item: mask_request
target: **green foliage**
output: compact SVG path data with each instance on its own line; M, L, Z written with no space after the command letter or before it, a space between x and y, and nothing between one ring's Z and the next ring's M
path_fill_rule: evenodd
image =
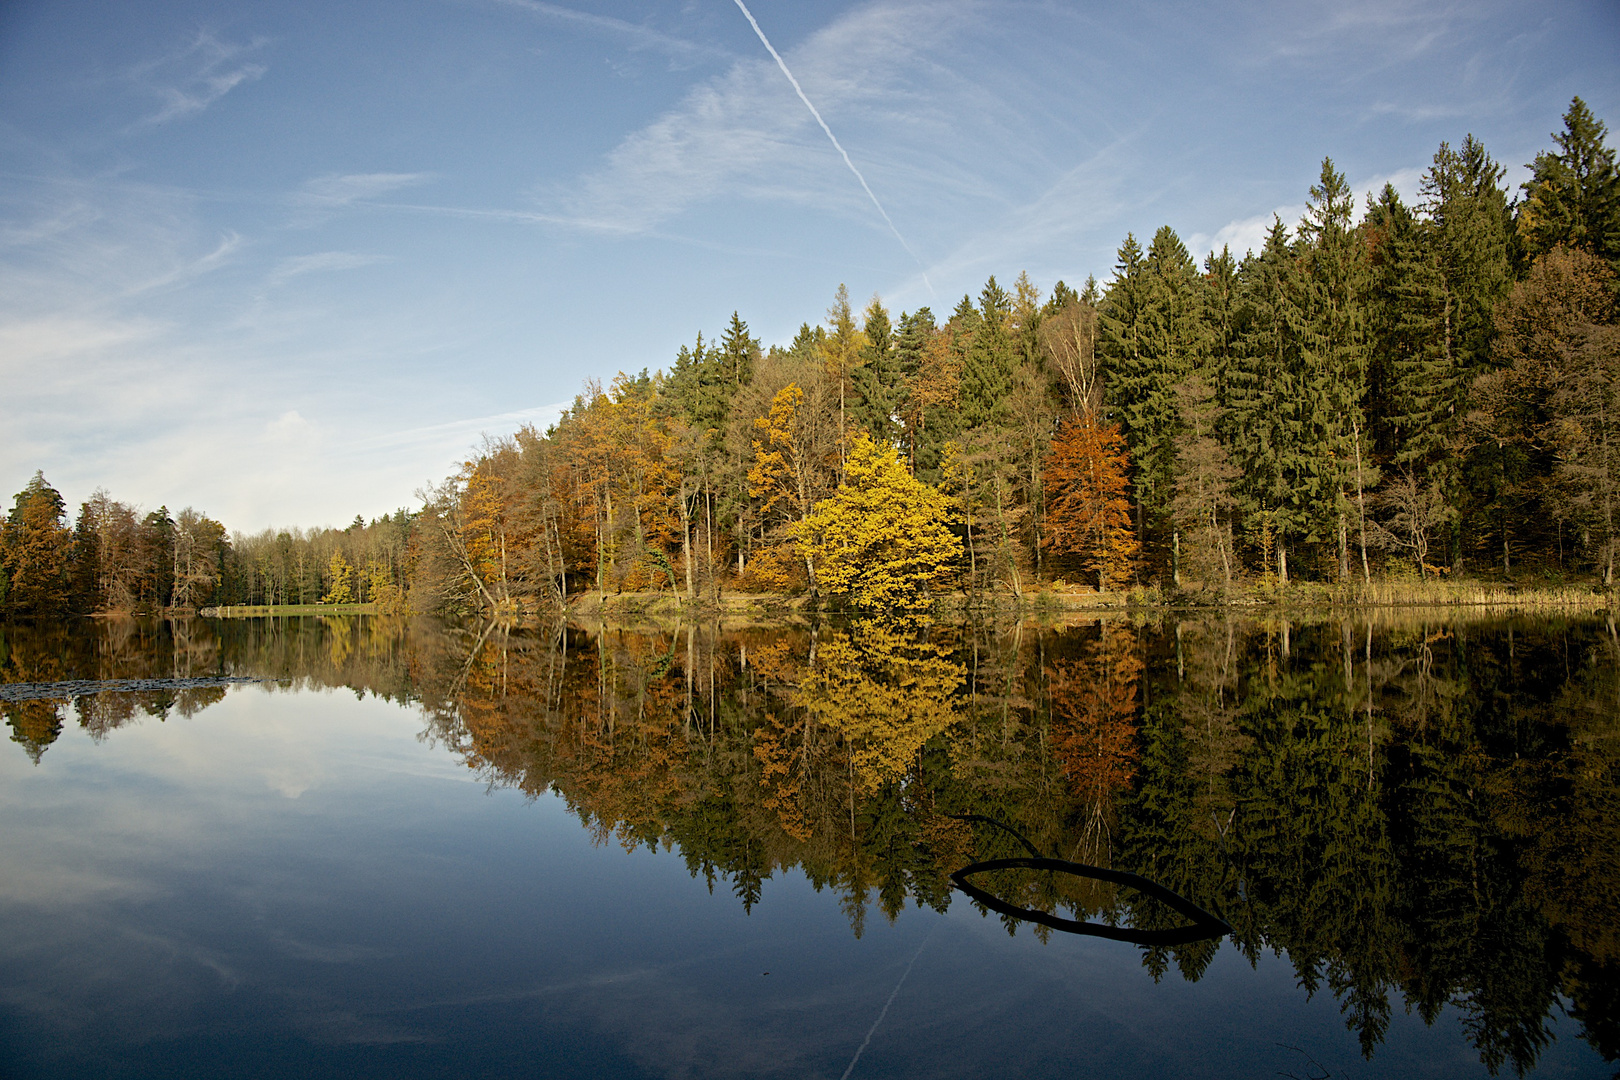
M1532 178L1524 184L1525 197L1519 208L1517 228L1527 262L1562 245L1585 248L1620 271L1620 174L1616 171L1615 151L1604 144L1608 128L1592 114L1582 98L1575 97L1564 117L1564 131L1551 134L1559 152L1540 152L1531 166Z
M1008 330L1013 301L991 276L982 291L979 306L976 310L965 296L953 318L961 361L961 417L964 428L1004 422L1007 416L1005 401L1011 388L1015 361L1015 344Z
M0 600L5 614L32 617L51 617L64 613L70 596L71 536L66 524L65 504L59 492L46 481L41 471L16 496L11 510L0 527L0 577L5 582Z

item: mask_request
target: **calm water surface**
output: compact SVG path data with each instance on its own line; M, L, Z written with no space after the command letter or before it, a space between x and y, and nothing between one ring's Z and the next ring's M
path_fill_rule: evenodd
M1620 1054L1620 648L1607 620L1482 621L1411 613L1322 622L1125 621L1042 627L562 627L517 629L353 619L0 626L0 703L12 742L0 746L0 1075L8 1077L796 1076L1609 1077ZM1145 874L1231 923L1227 937L1166 949L1059 932L988 911L952 888L948 873L975 861L1027 855L1015 832L1043 855ZM1071 875L1013 868L974 881L1016 907L1145 931L1185 921L1142 893ZM136 688L40 687L72 679L147 679ZM174 682L227 676L265 680L216 686Z

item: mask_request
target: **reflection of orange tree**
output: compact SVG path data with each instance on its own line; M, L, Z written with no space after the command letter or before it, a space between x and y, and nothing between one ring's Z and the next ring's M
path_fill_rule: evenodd
M1056 660L1048 670L1052 710L1054 751L1077 796L1089 810L1084 840L1104 850L1108 815L1115 794L1130 785L1139 756L1136 716L1138 682L1144 667L1133 632L1126 624L1102 624L1100 638L1082 660Z
M840 733L851 749L851 769L869 795L887 781L899 779L912 768L924 743L949 728L956 719L954 696L966 677L962 666L951 659L943 645L915 639L909 626L873 621L858 622L849 633L836 633L817 650L816 662L806 673L797 698L812 718Z

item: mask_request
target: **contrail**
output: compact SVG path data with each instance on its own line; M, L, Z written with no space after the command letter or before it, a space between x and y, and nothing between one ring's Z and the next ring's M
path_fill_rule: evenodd
M923 263L900 233L892 220L856 166L823 119L781 57L771 44L756 20L742 0L734 1L745 16L759 39L774 59L780 69L856 178L898 241L919 266L923 268ZM927 278L924 267L923 279L932 293L932 287Z
M841 1080L849 1080L860 1057L870 1043L874 1033L885 1017L889 1008L903 985L932 934L932 927L898 981L863 1042L857 1050Z

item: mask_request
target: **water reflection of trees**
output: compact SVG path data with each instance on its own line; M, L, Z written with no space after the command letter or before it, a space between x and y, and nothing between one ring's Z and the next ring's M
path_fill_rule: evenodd
M837 895L858 934L872 905L891 919L909 902L944 909L953 899L946 873L972 860L1025 854L1015 839L950 815L977 814L1009 824L1043 852L1145 874L1232 923L1234 947L1254 962L1265 949L1285 950L1307 992L1333 994L1368 1054L1378 1046L1397 1003L1429 1020L1456 1005L1484 1064L1524 1070L1538 1058L1562 998L1592 1044L1612 1060L1620 1049L1620 645L1608 623L1474 623L1409 619L1393 622L1096 624L1064 630L888 627L875 624L786 629L441 626L370 620L198 624L104 623L91 635L11 627L0 632L0 675L5 682L245 673L419 703L427 732L491 783L558 794L599 840L677 849L692 873L754 905L767 878L791 867ZM14 739L36 759L69 721L100 738L136 716L203 707L213 691L5 704ZM1004 871L994 891L1015 904L1152 929L1179 919L1157 903L1094 881L1030 871ZM1201 978L1220 942L1143 950L1152 975Z

